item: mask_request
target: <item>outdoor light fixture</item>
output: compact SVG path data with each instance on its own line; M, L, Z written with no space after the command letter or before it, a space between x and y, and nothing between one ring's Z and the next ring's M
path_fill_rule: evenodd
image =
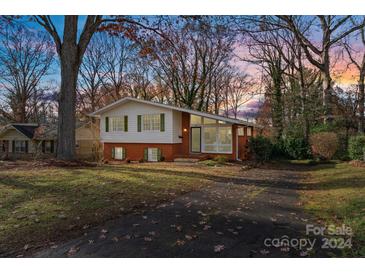
M182 130L185 132L187 132L187 129L185 128Z

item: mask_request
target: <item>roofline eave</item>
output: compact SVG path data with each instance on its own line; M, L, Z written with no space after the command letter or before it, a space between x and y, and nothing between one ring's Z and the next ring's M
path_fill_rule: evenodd
M126 101L131 101L153 105L159 107L170 109L182 112L185 112L199 116L201 116L218 120L228 122L232 124L237 124L247 126L257 127L259 126L253 123L249 122L247 122L242 120L234 119L204 112L173 106L168 105L139 99L130 97L125 97L113 103L87 115L90 117L100 117L100 115L104 113L109 110L110 110Z

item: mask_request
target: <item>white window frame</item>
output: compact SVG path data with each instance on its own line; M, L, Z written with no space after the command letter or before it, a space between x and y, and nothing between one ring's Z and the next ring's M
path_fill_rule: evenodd
M150 162L158 162L158 148L148 148L148 155L147 160Z
M252 136L252 128L250 127L248 127L246 128L247 132L247 136L250 137Z
M14 149L13 147L14 151L12 152L19 153L26 153L26 141L24 140L15 140L14 145ZM20 146L18 145L21 144Z
M110 125L110 131L113 132L123 132L125 128L124 121L124 116L114 116L116 117L112 117L108 118L110 119L109 123Z
M217 125L202 125L202 137L201 135L202 141L202 153L207 153L226 154L232 154L233 148L233 136L232 125L227 126ZM216 150L206 150L205 147L206 143L205 142L205 128L215 128L216 130L216 142L213 144L208 144L216 147ZM230 128L231 132L231 143L228 145L224 144L225 145L220 144L220 137L219 130L222 128ZM227 147L229 146L231 150L222 152L218 150L221 147Z
M245 134L244 127L239 127L238 130L238 136L245 136Z
M114 159L119 160L124 160L123 156L124 152L124 147L115 147L114 150Z
M161 126L161 114L159 113L157 114L143 114L141 120L141 128L143 132L160 132Z

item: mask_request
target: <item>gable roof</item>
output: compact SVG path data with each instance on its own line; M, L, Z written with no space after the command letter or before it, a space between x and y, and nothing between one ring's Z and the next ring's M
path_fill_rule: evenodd
M27 137L31 139L33 138L35 130L38 126L39 125L25 125L13 124L12 126L21 133Z
M248 122L243 120L230 118L219 115L209 113L190 109L179 107L174 106L166 104L148 101L131 97L125 97L121 99L98 110L87 115L97 117L104 113L108 111L124 104L128 102L136 102L155 106L182 112L186 112L191 114L208 118L235 124L243 125L248 126L252 126L256 127L255 123Z
M39 126L38 124L18 123L12 123L14 124L10 124L3 128L3 129L0 133L0 135L4 133L8 130L12 128L13 128L26 137L30 139L32 139L34 135L35 131L38 127Z

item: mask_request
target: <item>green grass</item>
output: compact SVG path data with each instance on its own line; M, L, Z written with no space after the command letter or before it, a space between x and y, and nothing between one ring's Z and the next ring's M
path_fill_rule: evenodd
M28 245L30 249L40 247L50 242L63 240L83 233L83 227L96 225L130 212L147 209L187 192L196 190L208 185L215 176L226 177L232 177L237 176L237 167L212 168L199 165L178 165L170 163L157 163L155 164L130 164L118 166L110 166L78 168L42 167L21 166L9 170L0 166L0 255L18 251Z
M354 245L351 250L344 250L344 255L349 256L365 256L365 168L354 167L347 163L338 163L334 162L313 167L310 173L310 183L306 185L306 190L302 191L302 197L305 209L323 221L328 225L333 224L338 225L345 224L351 227L354 233L352 241Z

